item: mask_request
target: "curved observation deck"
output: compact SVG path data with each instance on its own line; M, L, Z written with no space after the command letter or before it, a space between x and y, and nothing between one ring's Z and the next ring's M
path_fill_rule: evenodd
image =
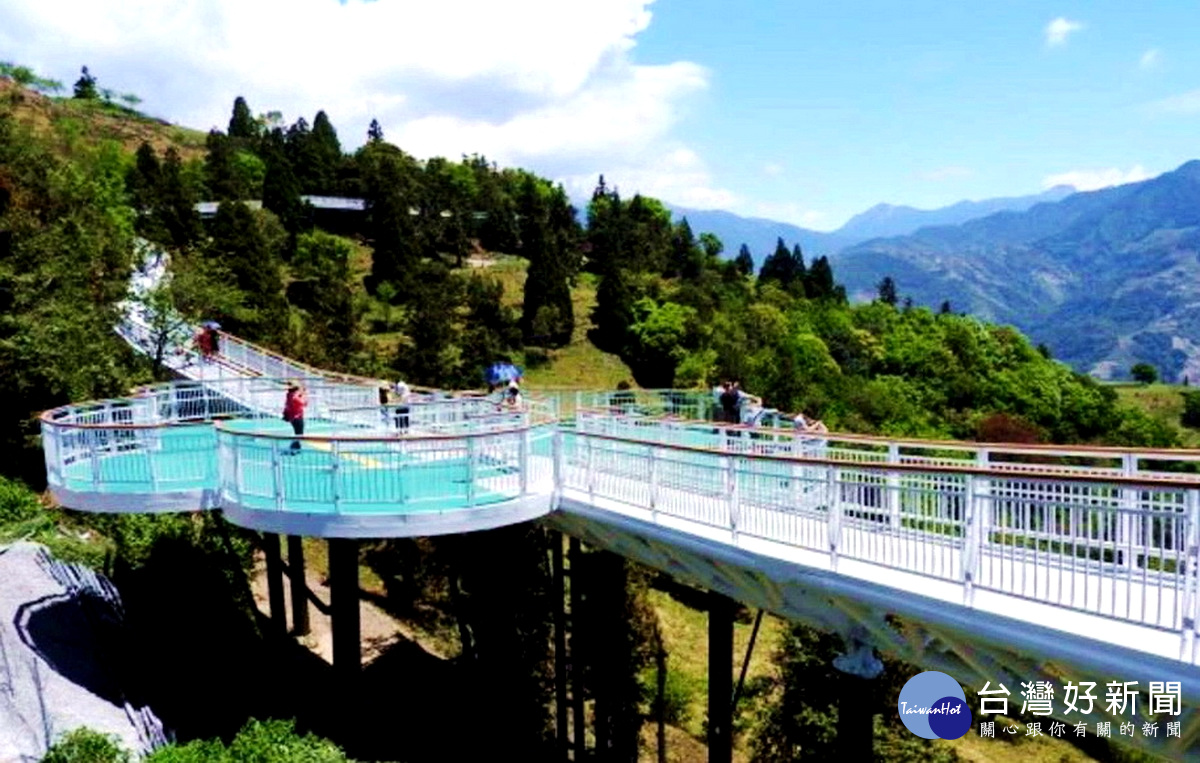
M232 522L258 530L327 537L394 537L462 532L515 523L549 513L553 471L551 452L555 416L553 405L533 399L519 410L505 409L489 399L420 397L402 406L367 405L378 399L376 387L341 383L325 378L290 380L255 377L202 381L179 381L142 388L133 397L60 407L42 414L42 430L50 491L61 504L74 509L99 512L166 512L221 508ZM279 415L287 381L302 381L310 394L305 436L296 437Z

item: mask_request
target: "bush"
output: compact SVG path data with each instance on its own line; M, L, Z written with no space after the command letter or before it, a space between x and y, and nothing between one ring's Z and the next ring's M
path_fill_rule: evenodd
M352 763L338 746L331 742L311 734L300 735L295 731L293 721L272 720L263 722L251 720L237 735L227 747L217 740L197 740L184 745L170 745L155 752L145 759L145 763L240 763L247 760L256 763L293 763L300 760L306 763Z
M0 525L25 521L35 518L41 512L42 508L36 494L23 484L0 476Z
M1131 377L1136 381L1141 383L1148 384L1154 383L1158 378L1158 374L1156 368L1152 365L1144 362L1135 364L1130 370Z
M1181 417L1181 423L1185 426L1196 427L1200 427L1200 390L1182 393L1184 405Z
M130 759L130 754L120 746L116 737L98 732L82 726L66 734L50 748L42 759L42 763L127 763Z

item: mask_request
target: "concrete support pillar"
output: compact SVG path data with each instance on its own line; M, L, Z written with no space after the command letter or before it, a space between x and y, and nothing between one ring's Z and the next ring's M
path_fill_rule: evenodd
M875 656L873 648L864 643L852 641L847 653L834 659L833 665L839 672L839 717L837 731L839 756L847 760L864 761L875 761L874 738L875 679L882 673L883 665Z
M586 719L584 709L584 694L579 667L580 654L577 643L577 629L582 609L582 552L580 540L572 537L569 542L570 578L570 612L572 631L570 658L571 662L571 688L574 760L578 762L586 759Z
M328 540L331 606L331 624L333 644L333 663L335 672L346 678L352 678L361 672L360 616L359 605L358 540L332 538Z
M278 634L287 634L287 620L283 582L283 572L279 536L272 533L262 533L262 545L266 562L270 616L272 631Z
M292 634L299 636L307 635L310 631L307 595L305 562L301 536L287 535L288 563L290 574L290 581L289 585L292 611Z
M708 763L730 763L732 759L732 727L734 602L713 590L708 596Z
M566 651L566 623L565 578L563 544L564 537L561 533L550 531L554 611L554 644L555 720L556 742L559 759L564 761L568 759L569 737L569 723L567 691L567 679L568 661Z

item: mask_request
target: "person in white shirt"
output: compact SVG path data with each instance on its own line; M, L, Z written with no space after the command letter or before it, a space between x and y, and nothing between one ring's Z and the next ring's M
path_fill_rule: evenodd
M394 410L394 417L396 428L402 432L407 431L409 426L410 410L409 406L403 404L408 402L410 395L410 390L407 384L399 379L392 387L392 404L396 406Z

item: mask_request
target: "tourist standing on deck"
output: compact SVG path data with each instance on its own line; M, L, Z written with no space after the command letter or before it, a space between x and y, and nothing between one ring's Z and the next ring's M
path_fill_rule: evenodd
M392 404L397 406L394 411L395 423L397 429L402 432L406 432L409 428L410 408L407 404L411 394L410 389L404 381L399 380L393 385L392 392Z
M295 384L290 384L287 391L282 419L291 423L294 433L298 437L304 435L304 413L307 402L306 392L303 387ZM302 445L298 439L292 441L289 454L299 454Z

